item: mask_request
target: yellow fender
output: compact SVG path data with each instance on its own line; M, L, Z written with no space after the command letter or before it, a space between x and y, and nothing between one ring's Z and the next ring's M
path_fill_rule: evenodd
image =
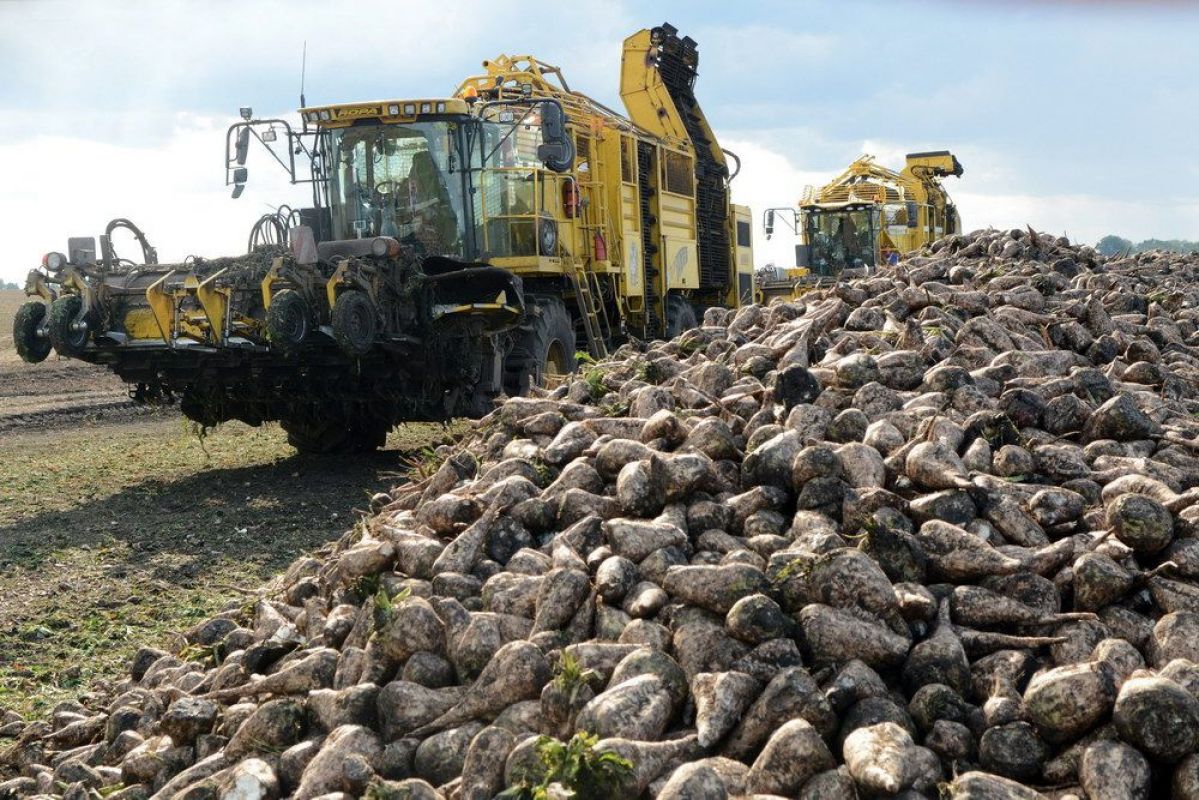
M348 260L341 260L335 269L334 272L326 284L326 296L329 309L332 310L336 302L339 286L346 280L348 271Z
M269 309L273 295L273 284L280 278L280 274L284 263L282 257L277 257L272 262L271 267L261 283L261 289L263 305L264 310Z
M81 307L80 316L85 318L96 304L96 294L94 290L77 270L73 268L68 268L60 284L65 289L72 289L81 296Z
M224 327L229 301L229 291L215 288L215 280L227 270L220 270L201 282L194 273L190 273L185 280L184 287L194 293L200 305L209 324L211 341L215 344L223 344L224 336Z
M333 308L342 287L351 286L359 288L366 293L373 304L378 302L373 284L359 275L352 273L349 268L350 263L348 259L344 259L339 262L332 275L325 285L326 297L330 312Z

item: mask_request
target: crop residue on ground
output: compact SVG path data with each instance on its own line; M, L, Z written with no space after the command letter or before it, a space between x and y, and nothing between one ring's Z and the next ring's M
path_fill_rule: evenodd
M400 453L434 442L446 434L437 426L412 426L394 431L387 450L370 457L313 459L296 456L276 425L253 428L232 422L201 438L176 412L164 411L136 417L54 418L53 427L11 428L0 437L0 706L21 711L45 710L59 700L77 696L93 679L110 676L147 640L170 646L172 635L232 602L243 602L254 588L301 553L320 546L352 525L356 509L365 509L371 489L392 486L405 470ZM20 370L39 367L0 365L0 384ZM102 369L77 370L86 380Z

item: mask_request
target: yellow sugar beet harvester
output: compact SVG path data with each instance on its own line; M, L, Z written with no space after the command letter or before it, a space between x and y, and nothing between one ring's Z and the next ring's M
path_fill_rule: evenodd
M761 270L756 277L757 298L766 301L775 297L793 297L840 277L847 269L860 275L897 260L943 237L961 232L960 218L941 181L946 176L960 177L964 172L960 163L948 150L909 154L902 173L877 165L872 156L862 156L837 177L820 188L807 186L797 208L767 209L764 214L766 237L771 238L778 218L798 236L795 268Z
M248 148L255 139L289 172L292 182L312 187L311 207L264 216L254 228L247 256L161 265L139 230L145 264L117 257L112 244L115 221L100 239L71 238L67 254L51 253L33 273L13 332L22 357L36 363L52 352L108 366L132 386L134 398L148 402L179 400L184 414L199 422L280 420L294 446L306 452L374 448L396 422L482 415L502 394L517 395L555 374L574 371L578 349L600 358L623 340L667 337L697 325L705 309L751 301L753 276L749 210L729 203L730 159L719 146L693 93L698 61L696 44L667 25L637 32L624 41L621 86L625 117L569 87L558 69L529 56L498 56L449 96L303 106L299 128L282 119L255 119L249 108L227 132L226 177L237 198L246 184Z

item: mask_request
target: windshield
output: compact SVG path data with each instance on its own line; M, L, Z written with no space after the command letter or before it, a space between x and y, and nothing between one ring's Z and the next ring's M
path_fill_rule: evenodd
M873 212L867 208L862 210L822 211L806 212L806 230L808 242L811 246L811 272L823 276L834 276L847 268L867 268L875 266L875 244Z
M466 236L461 168L455 155L456 123L441 121L391 125L357 126L332 132L332 150L337 160L331 176L332 217L336 238L361 238L380 235L391 236L414 246L423 255L463 255Z

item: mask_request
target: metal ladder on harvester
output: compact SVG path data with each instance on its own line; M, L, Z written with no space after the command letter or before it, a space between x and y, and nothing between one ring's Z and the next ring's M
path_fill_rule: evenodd
M583 263L577 260L571 259L571 267L568 275L575 293L588 341L588 350L593 358L600 359L608 355L606 342L610 336L610 325L601 304L597 304L590 280L594 276L594 272L587 270Z
M593 358L599 359L608 356L607 343L612 337L612 327L603 303L596 300L601 296L599 279L594 269L588 269L584 259L572 259L569 277L576 296L588 342L588 349ZM592 197L596 192L603 193L604 167L602 159L602 147L594 147L592 141L588 141L588 155L592 180L578 181L580 197L584 196L584 189L588 190L585 196ZM594 248L596 234L606 234L606 218L593 223L589 217L597 204L588 203L585 220L581 226L589 248ZM607 204L601 201L598 205L601 217L607 217Z

